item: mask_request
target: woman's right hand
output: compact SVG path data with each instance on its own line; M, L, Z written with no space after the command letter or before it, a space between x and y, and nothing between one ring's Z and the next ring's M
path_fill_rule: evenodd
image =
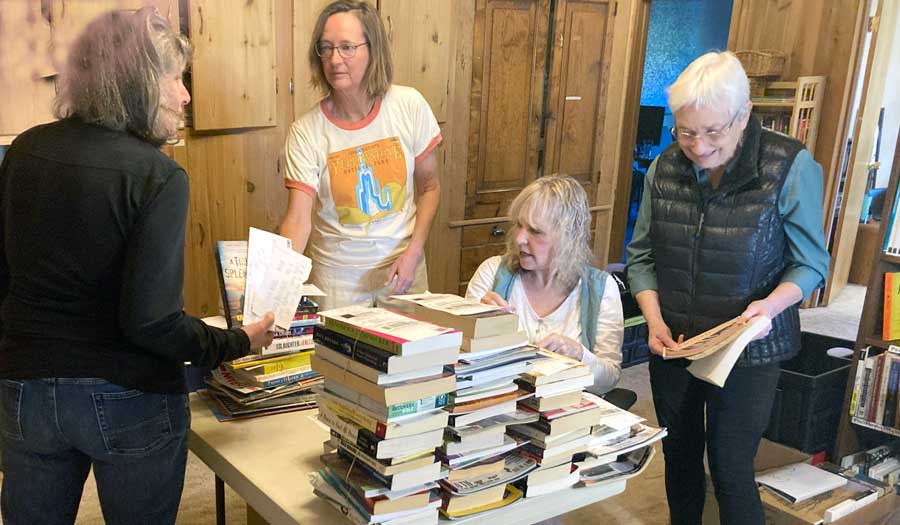
M274 314L270 312L264 316L262 320L242 326L241 328L247 335L250 340L250 345L251 349L257 349L271 344L273 340L273 333L271 330L274 324Z
M494 305L499 307L507 312L514 313L515 309L508 304L500 295L493 291L488 291L481 299L482 304Z
M651 353L662 356L664 348L672 348L684 340L684 336L680 335L677 342L672 338L672 334L670 329L664 321L661 320L653 322L648 321L648 343Z

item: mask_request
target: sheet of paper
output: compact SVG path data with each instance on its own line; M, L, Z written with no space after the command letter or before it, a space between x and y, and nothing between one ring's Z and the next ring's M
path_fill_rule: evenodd
M475 301L450 294L436 294L426 293L424 294L394 295L392 298L405 301L413 302L422 306L456 315L475 315L500 310L499 306L484 304Z
M264 276L260 285L253 295L251 307L253 313L261 318L267 312L272 311L275 315L275 326L284 329L289 329L304 291L303 284L309 276L312 264L310 259L288 247L273 244Z
M260 320L263 316L253 313L254 295L260 288L265 278L266 269L274 247L279 246L291 249L291 240L263 230L250 227L249 231L246 280L243 319L244 325Z

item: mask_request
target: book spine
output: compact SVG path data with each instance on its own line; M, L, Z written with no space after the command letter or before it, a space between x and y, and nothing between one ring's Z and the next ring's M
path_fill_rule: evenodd
M852 392L849 412L850 416L855 415L859 407L860 393L862 386L865 369L866 354L867 352L863 349L860 359L857 363L856 376L854 382L853 392Z
M259 386L263 388L271 388L300 381L304 379L316 376L316 372L310 370L308 371L301 372L282 377L260 382Z
M862 383L860 389L860 397L857 409L853 415L860 417L864 417L867 412L868 403L871 393L872 369L872 358L868 357L868 349L865 352L865 359L861 362L864 369Z
M900 359L891 359L889 376L888 378L884 403L884 415L882 421L883 426L893 427L895 424L897 405L898 382L900 382Z
M877 407L880 400L879 397L882 371L883 369L883 354L882 354L875 357L872 378L873 376L871 394L869 400L865 417L866 421L875 422L877 411Z
M377 461L366 454L345 439L337 436L341 440L341 445L338 449L338 454L352 463L357 459L360 465L369 475L382 484L391 487L391 477L383 475L373 463L377 464ZM352 452L353 448L360 453L358 455ZM364 497L364 495L360 493L360 497Z
M320 407L319 412L319 417L321 421L345 439L353 443L363 451L373 457L377 457L377 448L378 440L371 433L350 422L344 420L326 408Z
M893 272L885 272L884 277L883 315L882 337L886 340L892 340L896 338L893 329L894 310L893 299L896 295Z
M314 334L314 326L292 326L287 329L281 329L273 331L273 337L277 339L278 338L284 338L293 336L297 336L310 334Z
M410 415L447 406L449 401L449 393L443 393L438 395L396 404L387 407L387 413L388 419L401 416Z
M386 339L380 335L350 324L341 322L335 319L329 317L325 317L325 324L326 328L355 340L366 343L399 356L402 352L402 344L398 342Z
M261 355L281 353L303 350L311 348L313 344L313 335L300 335L276 339L268 346L262 348Z
M326 329L319 329L314 332L313 336L313 340L318 343L328 347L352 359L365 365L383 372L388 373L389 360L394 354L382 349L362 341L356 341L332 330Z
M293 368L297 368L303 366L309 366L310 362L310 358L308 354L299 354L302 358L287 360L282 362L268 363L259 365L256 367L252 367L253 371L262 374L269 374L281 372Z
M320 406L324 405L336 415L374 433L378 438L385 438L387 428L385 424L372 416L363 413L339 402L331 399L320 397L319 402Z

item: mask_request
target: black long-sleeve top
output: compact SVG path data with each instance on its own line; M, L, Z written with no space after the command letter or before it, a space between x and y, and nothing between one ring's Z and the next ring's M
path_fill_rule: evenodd
M183 169L153 146L129 134L87 124L74 118L32 128L13 141L0 167L0 378L98 377L123 386L154 392L172 393L185 391L183 362L209 367L249 352L249 340L244 331L215 329L184 313L182 295L185 224L188 206L188 178Z

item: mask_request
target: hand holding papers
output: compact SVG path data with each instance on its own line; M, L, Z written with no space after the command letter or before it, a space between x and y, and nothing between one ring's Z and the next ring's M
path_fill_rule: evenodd
M311 260L288 247L273 245L269 261L259 290L252 294L251 311L256 315L263 315L270 311L275 313L275 325L283 329L288 329L294 317L298 305L304 294L303 284L308 278L311 268Z
M291 240L272 233L251 227L249 230L247 260L243 312L243 323L250 323L260 320L262 315L254 313L251 305L255 304L254 295L261 289L266 272L267 265L275 246L280 246L291 249Z
M722 387L734 365L746 346L759 334L771 326L771 320L764 316L758 316L746 321L739 316L677 345L673 348L664 348L663 359L685 358L694 361L688 368L689 372L697 378Z

